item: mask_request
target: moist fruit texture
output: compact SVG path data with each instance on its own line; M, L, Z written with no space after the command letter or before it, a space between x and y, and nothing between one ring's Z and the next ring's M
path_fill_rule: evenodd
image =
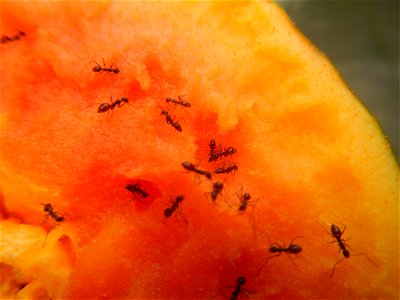
M35 2L1 1L1 35L14 36L20 31L26 34L1 44L1 287L2 298L71 299L229 299L240 276L245 276L246 284L237 286L238 297L302 299L319 298L399 298L398 251L398 167L377 124L349 90L327 59L300 34L277 5L269 2L90 2ZM331 223L342 229L351 257L339 263L330 279L333 267L343 256L338 244L330 234ZM212 180L183 168L181 162L191 162L202 170L238 167L232 174L212 174ZM291 242L302 247L301 253L286 253L268 260L270 246L288 247ZM210 139L215 139L217 154L234 146L236 153L208 163ZM225 186L212 202L213 183L219 181ZM192 103L188 108L164 100L168 97L179 99ZM238 210L245 193L251 194L245 210ZM179 194L185 196L179 205L172 204ZM173 214L168 218L163 214L169 205ZM51 204L50 216L44 210L46 202ZM101 102L102 108L107 112L97 113ZM126 97L130 103L117 102ZM52 217L65 218L57 223ZM131 183L131 192L124 187Z

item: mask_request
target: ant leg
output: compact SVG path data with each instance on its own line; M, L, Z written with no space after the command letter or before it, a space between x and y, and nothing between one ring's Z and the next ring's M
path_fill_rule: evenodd
M49 214L45 215L44 214L45 219L42 223L41 225L42 225L48 220L49 216Z
M330 278L331 279L335 270L336 266L344 260L347 258L344 258L342 259L335 263L335 264L331 273Z
M93 62L97 65L101 67L101 65L96 62L96 61L92 59L90 62Z
M114 106L114 103L112 99L112 96L110 96L110 102L111 102L110 106L111 114L111 119L113 115ZM108 112L109 114L109 111Z
M257 203L258 203L259 199L251 201L247 201L247 205L248 207L252 207L251 213L253 214Z
M239 191L240 192L236 192L231 195L233 196L237 196L240 202L241 202L241 199L244 193L243 192L243 187L242 185ZM223 164L224 168L225 167L225 163L222 163L219 165Z
M329 232L319 221L318 223L325 232L329 235L334 238L334 237L331 232ZM326 242L329 244L336 242L336 238L335 240L331 242Z
M45 239L42 245L42 248L44 248L45 243L47 239L47 237L49 233L49 231L47 231Z
M297 238L301 238L305 236L296 236L296 238L295 236L289 244L289 245L293 245L292 244Z
M185 224L188 225L189 221L188 223L188 219L187 216L183 213L181 205L180 207L179 205L178 210L176 215L178 218L178 213L179 215L182 219Z
M118 70L118 66L114 63L112 63L109 68L110 68L111 70L114 65Z
M366 254L362 253L355 253L357 254L352 254L352 256L358 256L362 255L368 259L370 263L376 267L378 267L378 265L369 258Z
M274 257L280 256L282 254L280 253L275 255L274 255L267 258L265 261L259 268L255 274L254 277L257 277L258 275L261 271L267 264L269 260L270 259Z
M288 258L290 259L297 269L299 269L297 265L294 261L292 257L288 254L286 253Z
M105 62L103 57L102 59L103 61L103 66L106 68Z
M344 243L342 244L344 245L351 250L353 250L348 244ZM343 239L342 241L344 241Z
M343 230L340 235L341 237L343 235L346 229L346 225L345 225Z

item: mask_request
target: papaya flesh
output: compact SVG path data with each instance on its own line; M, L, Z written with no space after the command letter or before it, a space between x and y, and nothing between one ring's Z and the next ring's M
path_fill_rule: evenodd
M398 166L377 123L349 90L329 61L298 31L279 7L270 1L240 2L135 2L107 1L86 3L73 1L39 2L1 1L1 32L11 36L19 30L25 33L20 39L1 44L1 210L1 298L86 299L226 299L238 293L238 297L303 299L318 298L399 298ZM222 153L232 146L236 151L210 162L210 142L213 138L216 143L216 153ZM342 251L330 232L332 223L344 231ZM198 169L212 173L211 181L203 173L183 168L181 162L190 162ZM55 215L65 218L59 223L44 210L46 202L51 204ZM221 193L212 201L213 185L218 181L224 184ZM213 174L217 168L225 169L236 165L231 174ZM189 107L166 101L167 97L191 103ZM245 209L240 210L246 192L251 196ZM302 248L302 252L290 253L294 244ZM130 184L133 191L143 190L148 196L125 189ZM343 246L351 253L347 260L343 255ZM179 195L185 196L179 205L175 203ZM287 249L274 253L271 247ZM127 98L129 103L115 102Z

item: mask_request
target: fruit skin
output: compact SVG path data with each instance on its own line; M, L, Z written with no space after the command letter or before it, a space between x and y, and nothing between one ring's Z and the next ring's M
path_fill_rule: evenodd
M229 298L230 289L219 291L221 287L233 285L239 276L246 276L246 287L262 298L398 298L398 168L377 124L349 91L328 61L296 31L282 11L273 3L141 3L99 2L90 6L75 2L41 3L2 2L2 27L8 30L21 27L28 34L25 39L2 48L1 71L2 93L1 126L2 268L12 267L15 285L29 283L17 294L40 298L139 298ZM192 174L181 174L181 161L207 160L206 150L211 137L236 147L235 161L240 168L233 177L228 177L224 200L231 205L238 202L236 194L241 186L259 200L251 213L239 214L223 202L217 208L205 201L204 192L210 191L210 183L194 184ZM347 224L346 235L352 253L365 252L379 267L375 267L362 257L352 257L339 265L332 280L329 276L333 266L341 257L326 232L332 224ZM283 255L272 260L256 279L253 275L267 256L268 240L254 226L270 236L271 240L286 245L296 236L304 251L294 258L299 270ZM177 116L186 118L182 134L176 132L159 116L164 97L184 94L192 104L191 110L174 110ZM123 187L133 179L147 181L157 195L147 207L140 206ZM190 224L162 218L166 203L173 194L186 194L182 209ZM96 113L95 102L107 102L110 97L129 97L131 105L115 111L111 117ZM44 213L42 203L50 202L67 220L58 227L50 221L41 226L50 231L44 247L45 231L40 229ZM122 71L118 77L92 73L92 57L101 64L103 56L108 66L115 62ZM213 169L213 164L203 163L205 168ZM14 285L9 294L19 290Z

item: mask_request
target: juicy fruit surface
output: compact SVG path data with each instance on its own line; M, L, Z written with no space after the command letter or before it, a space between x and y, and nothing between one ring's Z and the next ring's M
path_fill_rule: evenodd
M160 299L229 298L239 276L246 276L246 288L257 298L398 298L398 168L376 123L349 91L329 62L298 33L276 4L252 2L195 3L97 2L90 5L74 2L1 2L2 31L8 32L21 27L27 34L24 39L1 46L2 101L1 106L1 231L2 295L6 297L61 298ZM208 163L207 149L211 138L224 146L233 145L238 151L229 160L239 166L235 175L220 176L213 174L213 180L225 181L223 193L214 206L210 201L211 183L183 170L182 161L200 162L200 168L212 171L218 164ZM350 237L351 253L365 253L373 264L360 254L338 264L333 279L329 279L334 264L342 258L327 232L331 223L348 225L344 237ZM253 276L269 255L270 242L286 246L295 238L304 250L294 257L295 264L282 255L271 260L258 276ZM127 97L130 104L115 109L112 114L97 114L98 102L109 102L110 95L114 100ZM50 203L66 219L58 227L50 220L44 224L43 207L40 203ZM166 220L162 212L179 193L185 195L181 211ZM148 199L137 199L123 187L129 182L139 182L150 195ZM244 213L237 212L240 192L249 192L254 200ZM193 107L184 109L165 104L165 98L178 96L190 102ZM182 134L166 123L162 108L167 108L183 128ZM92 72L97 63L103 67L103 58L107 68L113 64L121 70L118 75Z

